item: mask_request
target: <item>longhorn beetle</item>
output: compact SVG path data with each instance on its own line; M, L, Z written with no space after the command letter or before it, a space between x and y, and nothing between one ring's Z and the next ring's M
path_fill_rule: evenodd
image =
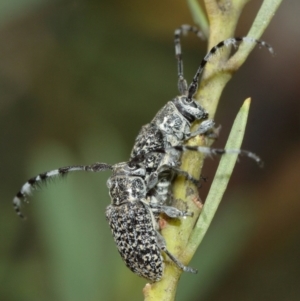
M178 218L188 216L193 216L191 212L183 211L166 204L172 180L175 174L181 174L188 180L196 184L199 182L186 172L179 169L181 151L191 150L209 154L222 155L228 153L235 153L248 156L260 164L260 158L254 154L248 151L236 149L227 150L204 147L194 147L182 145L189 139L198 135L214 136L214 122L208 118L208 114L204 108L199 105L193 97L198 88L199 77L210 58L216 54L218 50L224 47L235 46L242 42L255 43L265 47L273 54L273 48L266 43L249 37L227 39L214 46L203 59L189 87L183 75L183 66L180 41L180 35L184 32L191 31L200 37L201 33L194 27L184 25L175 31L175 52L178 62L178 86L180 95L171 100L159 111L151 122L143 127L136 139L129 161L112 165L105 163L95 163L91 165L79 165L63 167L40 174L28 180L13 199L13 205L16 212L20 217L25 218L20 209L22 204L35 188L49 179L58 176L62 176L74 171L85 171L96 172L111 170L112 174L107 183L111 200L111 204L106 208L106 216L119 252L126 265L135 273L153 282L160 280L163 274L164 260L161 253L165 253L177 267L187 272L196 273L195 269L184 265L168 251L164 238L161 236L158 224L160 212L172 218ZM191 123L196 120L203 121L194 132L191 132Z
M149 188L153 189L148 193L154 195L159 199L161 203L165 203L170 193L170 186L175 174L181 175L197 185L198 181L185 172L179 169L181 152L186 150L197 151L208 154L216 154L235 153L245 155L255 160L259 165L263 162L254 154L248 151L242 150L232 150L217 149L205 147L198 147L184 146L183 144L193 137L200 135L207 135L214 138L214 121L208 118L208 113L193 97L198 88L199 77L208 61L216 54L218 50L224 47L235 46L242 42L255 43L268 49L270 53L274 53L273 48L265 42L248 37L234 38L227 39L214 46L206 55L203 59L190 85L188 86L183 74L183 65L180 40L181 34L189 31L193 32L198 36L202 36L195 26L183 25L175 31L175 55L178 61L178 86L180 95L167 103L156 115L150 123L143 126L136 140L132 150L130 160L134 160L137 157L144 157L144 163L147 170L146 178L149 183ZM191 132L191 125L195 120L202 121L199 126L195 131Z
M164 252L181 270L197 274L197 270L183 265L179 260L168 251L165 241L159 232L158 222L159 214L164 213L171 218L177 218L187 216L192 216L192 213L181 211L173 207L159 204L155 197L147 196L147 184L145 180L146 171L142 163L122 162L114 165L110 165L106 163L96 163L84 166L83 165L63 167L58 169L41 174L29 180L23 186L13 201L15 210L20 217L25 218L20 209L21 201L25 200L26 196L30 194L32 189L36 188L40 182L44 182L50 178L61 175L65 175L70 172L77 171L84 171L97 172L111 170L112 174L107 181L111 203L106 209L106 217L111 229L116 244L119 252L123 260L129 269L138 275L143 277L153 282L159 281L162 277L164 265L163 258L160 252Z

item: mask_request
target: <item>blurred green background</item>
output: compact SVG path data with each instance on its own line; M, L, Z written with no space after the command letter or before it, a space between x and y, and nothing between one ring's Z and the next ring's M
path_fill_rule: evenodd
M177 69L174 57L173 36L174 29L184 23L193 23L185 1L146 1L128 0L92 1L0 0L0 155L1 159L0 220L0 301L44 300L69 301L86 300L142 300L141 290L146 281L136 276L125 267L115 247L104 213L109 201L106 184L109 173L95 174L75 173L63 180L56 180L36 192L23 209L29 219L23 223L13 212L11 200L27 179L41 172L72 164L89 164L97 161L111 163L127 160L135 138L141 126L150 121L159 108L177 94ZM203 300L207 301L228 300L300 300L300 150L299 53L300 41L298 13L300 6L297 0L283 2L263 38L275 48L277 55L274 59L264 50L255 49L246 63L225 89L215 120L222 125L221 136L213 146L223 147L234 118L244 99L251 96L253 100L243 148L252 150L265 160L265 169L260 169L250 160L241 158L216 217L191 264L199 270L199 275L184 274L180 283L177 300ZM192 36L183 39L185 75L190 80L206 51L206 44ZM251 1L242 16L236 35L245 35L261 1ZM219 159L207 159L203 173L209 180L199 192L204 200Z

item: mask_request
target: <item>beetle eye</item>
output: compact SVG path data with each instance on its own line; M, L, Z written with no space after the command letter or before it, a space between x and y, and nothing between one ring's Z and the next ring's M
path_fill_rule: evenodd
M135 168L135 164L133 162L129 162L128 164L128 168L132 170L133 169Z
M190 99L187 97L185 97L183 98L184 104L188 104L192 103L193 99L192 98Z

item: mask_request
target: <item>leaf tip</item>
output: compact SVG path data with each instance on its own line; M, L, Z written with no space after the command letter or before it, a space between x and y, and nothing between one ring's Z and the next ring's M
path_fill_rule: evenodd
M244 101L243 106L248 107L250 107L251 101L251 97L248 98Z

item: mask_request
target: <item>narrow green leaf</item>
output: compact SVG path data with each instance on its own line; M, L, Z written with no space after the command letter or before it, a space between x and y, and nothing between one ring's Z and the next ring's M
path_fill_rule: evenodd
M206 38L208 38L209 34L209 26L208 21L206 15L204 11L200 5L197 0L187 0L187 3L191 13L194 21L200 28Z
M194 252L202 240L207 231L224 194L237 159L237 154L231 154L229 155L224 155L220 161L218 168L203 208L196 225L190 237L189 243L187 247L187 253ZM231 130L225 149L239 149L241 146L245 131L251 99L247 98L238 113Z
M270 23L282 1L283 0L265 0L262 4L256 17L247 35L248 36L256 39L260 39L267 27ZM248 43L243 43L239 48L239 50L230 60L227 64L229 69L233 68L234 65L238 69L245 61L252 50L256 45Z

